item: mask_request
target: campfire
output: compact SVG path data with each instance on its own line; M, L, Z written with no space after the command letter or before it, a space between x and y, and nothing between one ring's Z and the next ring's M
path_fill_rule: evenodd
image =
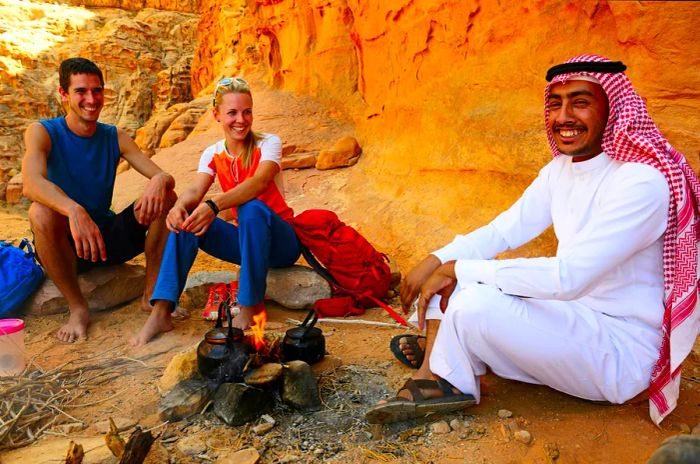
M314 410L321 406L317 380L309 364L319 361L325 354L325 343L320 329L312 326L317 319L312 311L302 325L288 330L285 334L265 332L267 314L263 311L256 315L248 334L232 326L232 315L222 303L215 327L208 331L197 349L197 364L199 373L205 379L191 378L182 380L162 399L160 409L163 420L178 420L188 415L182 412L190 407L200 408L210 402L216 415L230 425L241 425L257 418L273 407L277 397L295 409ZM225 316L229 321L228 327L221 324ZM187 403L187 408L183 408L183 403Z

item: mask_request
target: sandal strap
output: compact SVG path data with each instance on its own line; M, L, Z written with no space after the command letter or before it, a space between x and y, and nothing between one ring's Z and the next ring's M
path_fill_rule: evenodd
M424 380L416 380L409 378L399 390L399 391L407 389L411 394L412 401L423 401L424 398L420 390L420 388L429 388L424 386L422 387L421 386Z
M411 379L410 377L398 391L408 389L412 396L412 401L424 401L425 399L420 389L427 390L432 390L439 388L445 397L454 396L453 385L445 379L438 378L438 380L420 379Z
M448 381L440 377L438 377L437 382L438 385L441 389L445 396L451 396L455 395L454 390L459 390Z

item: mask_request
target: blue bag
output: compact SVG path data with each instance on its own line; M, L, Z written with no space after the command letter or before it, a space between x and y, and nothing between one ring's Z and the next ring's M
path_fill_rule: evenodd
M35 254L28 240L24 238L18 247L14 247L11 242L0 241L0 319L17 310L29 298L42 282L44 278L44 272L35 259Z

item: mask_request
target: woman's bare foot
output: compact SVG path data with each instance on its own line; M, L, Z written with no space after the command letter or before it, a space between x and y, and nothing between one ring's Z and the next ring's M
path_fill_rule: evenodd
M170 304L165 304L159 305L157 304L151 312L147 320L137 336L133 337L129 342L132 347L138 347L144 345L149 342L152 338L161 333L167 332L173 329L170 307Z
M264 309L264 305L260 304L253 306L240 306L240 312L233 319L233 326L242 330L246 330L252 326L254 322L253 317Z
M87 330L89 323L89 310L86 306L85 308L71 308L68 322L57 331L56 336L61 342L71 343L78 340L87 338Z

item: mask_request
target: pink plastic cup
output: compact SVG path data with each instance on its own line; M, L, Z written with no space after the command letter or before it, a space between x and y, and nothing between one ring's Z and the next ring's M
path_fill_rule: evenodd
M22 319L0 319L0 376L11 376L19 374L23 372L25 368L24 323Z

